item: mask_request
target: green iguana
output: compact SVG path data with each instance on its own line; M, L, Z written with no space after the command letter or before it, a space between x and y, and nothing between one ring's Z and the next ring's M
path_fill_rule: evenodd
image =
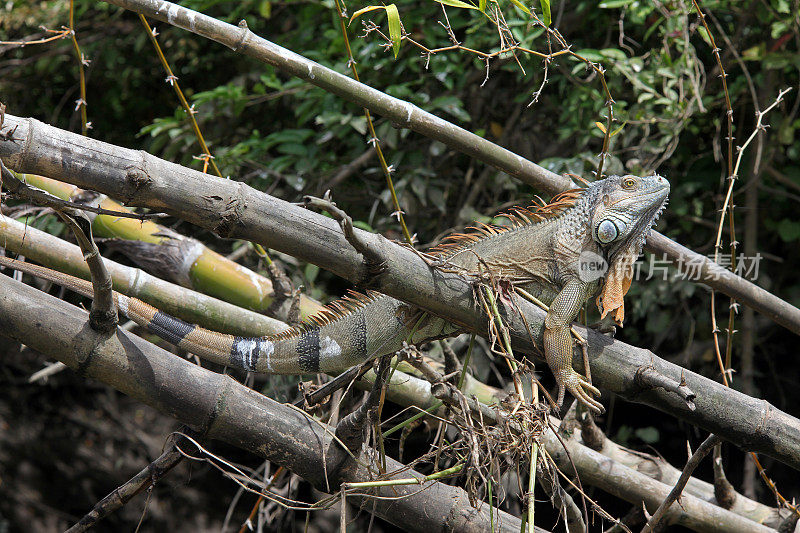
M558 405L562 404L565 389L591 409L600 412L604 409L594 397L601 393L572 368L573 342L569 327L583 305L594 296L603 317L611 312L620 326L624 317L623 297L631 284L634 263L650 230L665 205L670 188L668 181L661 176L640 177L628 175L610 177L557 195L550 204L527 209L515 209L507 216L512 223L506 226L480 225L465 233L453 235L431 252L439 261L467 275L478 276L488 268L494 277L524 289L550 306L545 319L544 354L559 386ZM276 335L259 338L240 337L210 331L174 318L139 300L114 292L119 310L136 323L169 342L212 362L269 374L293 374L342 371L375 355L391 353L401 348L403 342L416 343L452 335L458 330L443 319L420 313L417 308L377 292L369 291L365 294L353 293L335 302L303 324ZM40 267L0 257L1 264L51 281L89 297L94 293L90 282Z

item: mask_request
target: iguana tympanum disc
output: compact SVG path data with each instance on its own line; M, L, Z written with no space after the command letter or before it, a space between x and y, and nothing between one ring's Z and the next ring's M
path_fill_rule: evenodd
M545 357L559 386L558 403L562 403L565 389L594 411L602 411L602 406L594 397L601 393L572 368L573 343L569 327L583 305L594 296L603 317L610 312L620 326L624 317L623 297L631 284L634 263L650 230L665 205L670 188L666 179L656 176L612 176L556 196L550 204L529 209L516 209L508 216L512 223L506 226L482 225L462 234L455 234L432 251L440 260L466 274L480 276L488 268L493 277L523 288L549 305L543 339ZM458 329L440 318L422 315L415 307L380 293L369 291L364 294L354 293L335 302L303 324L276 335L259 338L238 337L210 331L174 318L135 298L115 293L116 304L127 317L169 342L216 363L272 374L293 374L342 371L375 355L391 353L401 348L404 341L417 343L454 334ZM89 282L50 270L0 257L0 263L54 282L90 297L93 293Z

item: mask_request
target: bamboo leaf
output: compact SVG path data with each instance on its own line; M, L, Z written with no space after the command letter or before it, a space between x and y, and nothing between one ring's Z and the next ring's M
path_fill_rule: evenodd
M483 13L485 13L486 5L486 0L479 0L479 5L478 9Z
M607 132L605 125L598 121L596 121L595 124L605 135Z
M368 12L385 9L385 6L368 6L358 10L351 16L350 23L356 18Z
M612 137L618 134L624 127L627 123L627 121L626 121L616 129L612 131L610 137Z
M699 34L703 39L709 46L713 46L713 44L708 32L706 31L705 27L698 27L697 30Z
M526 6L519 0L510 0L512 4L522 10L529 15L531 14L531 13L530 9Z
M481 10L480 8L468 3L461 0L435 0L436 2L453 7L465 9ZM483 0L482 3L485 10L485 0Z
M627 5L632 4L634 0L610 0L608 1L602 2L597 6L603 9L610 9L627 6Z
M366 13L377 10L386 10L388 20L389 34L391 39L394 56L397 58L400 49L402 34L402 29L400 19L399 12L395 4L390 4L385 6L379 5L368 6L358 10L351 16L350 23L356 18Z
M551 11L550 0L540 0L541 5L543 14L542 18L545 25L549 27L552 21L551 16Z
M401 24L398 10L395 4L390 4L385 7L388 19L389 34L392 41L394 55L396 60L399 53L402 33Z

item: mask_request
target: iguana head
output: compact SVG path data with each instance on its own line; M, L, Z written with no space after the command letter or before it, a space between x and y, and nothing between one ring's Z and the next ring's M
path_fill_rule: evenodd
M598 187L592 194L595 201L590 223L592 238L603 250L609 264L609 268L601 295L597 298L597 303L603 317L611 311L616 311L614 317L616 322L621 325L624 318L623 298L629 288L633 273L633 264L636 260L652 227L666 204L670 186L666 179L655 174L647 177L640 177L632 175L612 176L592 184L590 188Z
M612 176L596 183L598 189L595 194L595 207L591 222L593 240L604 249L611 260L622 250L628 249L632 246L640 252L648 233L666 204L670 186L666 179L657 175L642 177L632 175Z

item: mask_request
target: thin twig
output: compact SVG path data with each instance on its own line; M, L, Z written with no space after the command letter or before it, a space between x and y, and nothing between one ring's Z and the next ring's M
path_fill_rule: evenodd
M87 119L87 113L86 84L84 66L88 66L89 60L85 58L79 46L76 36L74 20L74 0L70 0L69 7L69 30L75 53L78 60L79 68L80 97L76 104L76 111L80 111L82 127L82 133L84 136L88 135L88 131L91 127L91 123Z
M42 44L66 38L71 37L73 33L71 29L63 26L61 30L52 30L42 27L43 31L47 34L51 34L51 36L44 38L27 40L11 41L0 41L0 45L17 46L23 47L31 45Z
M97 503L94 508L69 529L67 533L77 533L86 531L92 528L101 520L110 514L119 509L144 490L150 490L159 479L181 462L183 456L177 449L176 442L180 433L176 433L169 436L169 448L156 459L125 483L114 490Z
M430 49L402 31L401 42L405 41L422 51L422 55L426 60L426 68L431 56L443 52L456 50L475 55L487 65L487 79L490 59L513 56L524 76L525 72L517 56L518 52L541 58L544 64L545 76L541 86L533 95L533 103L537 100L547 80L547 71L550 63L557 57L564 55L582 62L598 76L605 101L603 106L607 108L606 123L600 128L604 135L596 173L597 180L602 178L605 161L607 157L612 133L612 125L615 120L613 109L614 100L611 95L605 76L605 69L602 64L593 62L574 51L557 29L547 25L533 12L529 13L534 25L544 29L548 42L548 53L539 52L519 45L507 25L501 10L495 4L494 9L483 13L490 22L496 26L500 45L492 52L485 52L464 46L455 37L445 10L442 4L446 22L438 22L447 32L452 45ZM392 40L375 24L366 20L363 25L365 31L364 36L374 32L381 37L387 50L392 47ZM553 53L551 41L557 42L561 49Z
M668 495L655 512L642 530L642 533L650 533L655 530L669 508L679 497L690 478L693 472L702 460L717 444L721 443L721 438L711 433L708 438L704 441L692 455L687 462L677 482Z
M408 244L413 246L413 238L408 229L399 202L391 174L394 170L392 166L388 165L384 156L379 139L375 130L371 114L367 108L363 108L369 132L370 137L367 142L373 146L386 180L387 186L390 192L395 212L392 214L397 217L398 222L400 225L405 239ZM339 16L340 26L348 58L348 64L351 70L353 77L356 81L360 81L356 66L356 62L353 55L347 31L347 15L343 3L339 0L335 0L336 9Z

